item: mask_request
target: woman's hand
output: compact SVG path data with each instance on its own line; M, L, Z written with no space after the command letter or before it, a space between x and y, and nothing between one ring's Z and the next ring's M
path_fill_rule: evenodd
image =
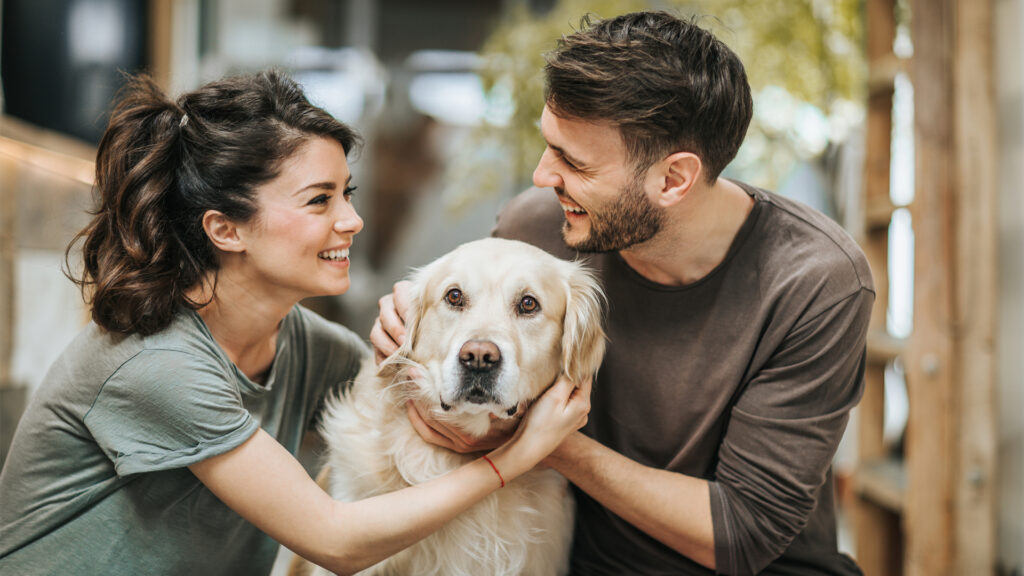
M592 383L589 379L578 384L571 381L563 374L558 377L553 385L532 404L518 428L514 437L506 444L491 454L493 459L500 458L511 474L519 475L531 469L560 445L567 436L586 425L590 408L590 396Z
M371 330L370 341L374 349L375 359L378 364L397 350L404 342L406 337L405 318L408 311L411 297L411 281L401 281L394 284L392 293L381 297L378 302L379 314Z
M410 422L419 435L427 442L462 454L492 450L508 442L513 436L520 418L510 418L504 419L491 415L491 428L484 437L476 438L467 435L458 429L432 418L428 409L422 409L413 401L408 401L407 406L407 411Z

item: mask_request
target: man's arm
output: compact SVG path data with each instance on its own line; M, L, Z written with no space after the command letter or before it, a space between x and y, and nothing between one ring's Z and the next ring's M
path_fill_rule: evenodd
M571 482L614 513L672 549L711 569L715 569L715 549L708 481L642 465L606 447L578 431L570 436L543 462L562 474Z

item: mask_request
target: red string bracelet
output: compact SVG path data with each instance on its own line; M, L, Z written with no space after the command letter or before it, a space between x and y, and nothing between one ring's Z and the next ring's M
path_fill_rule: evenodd
M502 489L505 485L505 482L500 472L494 463L490 459L487 455L483 455L482 458L489 463L492 468L498 476L500 481L500 486Z

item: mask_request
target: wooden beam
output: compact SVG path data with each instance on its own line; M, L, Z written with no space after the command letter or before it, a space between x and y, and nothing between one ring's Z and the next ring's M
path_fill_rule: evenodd
M952 105L952 58L950 42L953 28L953 0L912 0L912 36L914 43L912 70L915 116L915 197L911 207L915 238L914 326L910 339L906 369L911 414L906 435L906 455L909 489L905 506L906 545L905 572L908 576L933 576L953 573L953 513L951 501L954 454L950 452L956 434L953 420L954 382L958 370L951 323L953 319L952 300L953 271L951 265L956 231L953 224L954 192Z
M956 574L993 574L995 565L995 489L997 448L995 350L997 245L996 132L992 45L992 0L916 0L913 7L915 111L917 163L915 200L911 208L915 230L915 325L910 341L907 369L912 416L907 445L910 489L906 508L908 533L907 573L911 575Z
M161 88L166 92L170 90L172 69L173 14L174 0L149 0L148 45L148 66L150 74Z
M958 364L956 379L957 463L953 497L956 552L953 569L955 574L994 574L996 554L996 509L998 432L997 419L995 349L997 308L998 232L997 131L993 44L994 29L992 0L956 0L953 69L955 190L954 223L955 228L953 325Z
M882 485L868 469L871 463L881 461L888 455L884 439L885 391L885 368L890 358L878 355L878 342L888 340L886 321L888 302L888 230L893 210L890 193L892 112L896 60L892 50L895 33L895 0L867 0L866 5L867 59L870 78L865 140L864 193L865 234L862 245L872 271L876 294L870 325L869 360L865 376L865 391L858 409L858 469L854 477L855 502L852 512L857 561L866 575L891 576L899 575L901 548L899 517L893 513L892 491L877 489Z

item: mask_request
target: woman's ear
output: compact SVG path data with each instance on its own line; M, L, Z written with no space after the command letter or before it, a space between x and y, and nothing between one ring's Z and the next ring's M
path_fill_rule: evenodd
M606 337L602 326L605 297L596 279L580 263L567 263L572 268L567 281L567 298L562 341L562 368L571 380L578 382L595 376L603 359L606 342Z
M209 210L204 213L202 221L203 229L213 245L219 250L227 252L245 252L245 246L237 227L236 223L227 218L223 213L215 210Z

